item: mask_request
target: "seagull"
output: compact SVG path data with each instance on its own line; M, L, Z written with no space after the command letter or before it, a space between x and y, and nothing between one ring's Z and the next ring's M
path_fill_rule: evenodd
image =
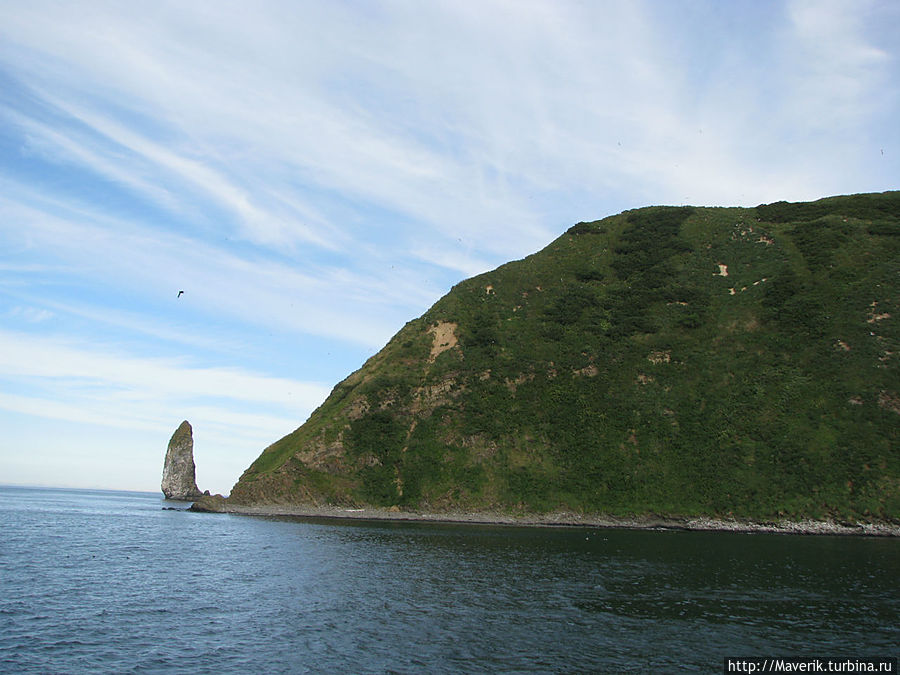
M184 292L183 290L179 290L177 296L179 299Z

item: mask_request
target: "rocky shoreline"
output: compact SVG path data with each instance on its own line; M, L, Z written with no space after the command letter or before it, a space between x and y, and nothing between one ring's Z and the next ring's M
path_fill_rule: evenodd
M305 505L247 505L233 504L219 495L201 498L190 507L191 512L224 513L253 516L402 521L548 527L580 527L658 530L724 531L726 532L900 537L900 524L888 523L847 523L831 521L803 520L755 521L744 519L721 519L705 517L679 517L649 516L619 517L569 512L559 512L543 514L513 514L498 512L476 512L450 511L433 513L390 509Z

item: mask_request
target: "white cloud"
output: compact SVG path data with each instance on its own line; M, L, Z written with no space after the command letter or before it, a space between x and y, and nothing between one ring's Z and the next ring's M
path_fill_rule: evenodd
M458 245L441 247L429 246L416 249L412 251L413 255L426 262L456 271L468 278L493 269L495 266L484 260L480 260L472 254L471 250Z
M158 477L156 466L161 464L166 439L181 419L188 418L203 439L204 474L210 478L216 491L226 491L244 468L271 442L295 429L326 396L330 388L324 384L263 375L236 368L199 366L184 361L135 355L33 335L0 331L0 409L16 415L24 444L37 443L41 453L49 452L40 438L44 424L34 424L33 418L43 419L54 426L73 427L51 445L65 453L95 436L124 433L135 438L135 447L127 446L137 461L146 462L154 468L151 476L119 475L120 485L134 482L150 487ZM82 472L96 477L104 470L108 454L117 455L126 450L99 446L83 461ZM13 446L0 449L0 461L10 463L23 448Z
M46 25L47 6L7 13L17 42L66 62L39 72L42 91L60 87L60 73L74 72L88 80L91 97L64 85L54 102L97 130L202 189L241 219L256 242L277 243L290 235L321 243L323 222L311 222L277 199L290 193L290 177L402 213L450 235L461 231L492 255L517 255L546 241L549 231L525 196L528 191L568 193L573 186L607 192L642 180L650 184L639 193L682 192L682 172L702 121L725 150L711 173L722 186L707 192L701 179L692 190L700 199L769 191L758 158L739 157L748 132L774 147L764 129L795 134L797 118L779 119L785 100L818 100L830 114L857 114L879 81L870 76L885 59L865 38L859 3L794 3L786 6L792 23L763 25L781 36L758 45L709 31L707 25L660 25L655 17L666 9L664 2L591 4L524 2L390 4L364 10L337 5L267 3L249 7L227 3L161 4L151 11L104 4L91 13L57 5L54 23ZM733 65L733 72L719 72L701 93L705 99L717 90L733 92L711 109L685 96L696 91L680 43L713 47L710 68L721 58ZM112 104L154 120L164 146L96 111ZM762 48L779 53L778 71L762 75L775 83L771 98L742 95L742 88L762 86L756 62L768 59ZM118 54L116 59L101 59L103 49ZM261 203L268 188L273 204ZM710 154L701 152L697 170ZM824 124L818 115L807 122Z
M859 127L882 103L883 97L891 88L887 67L891 59L885 51L872 45L866 36L864 19L873 5L868 2L860 2L795 0L789 4L788 14L793 30L793 49L798 51L790 61L787 86L793 89L790 99L792 110L812 131L844 134Z
M270 36L274 26L260 22L265 10L248 22L243 13L228 9L207 18L212 23L189 44L173 45L173 36L197 19L188 11L140 18L159 25L155 33L139 27L130 13L104 13L104 39L122 58L101 65L96 62L95 28L79 31L80 17L56 21L39 33L19 15L20 41L53 53L93 80L89 98L58 80L46 82L46 70L31 89L46 102L106 138L163 171L161 185L172 186L182 179L197 187L238 218L254 241L280 245L286 233L324 246L335 230L317 234L323 219L309 227L290 217L292 202L262 206L257 201L266 194L276 202L291 178L299 176L309 184L364 199L444 228L445 233L470 230L490 250L499 252L510 239L485 236L479 231L488 223L499 234L513 221L519 226L515 240L522 240L527 225L542 243L548 235L510 192L503 201L472 194L472 161L449 158L418 136L427 129L404 125L405 109L398 100L385 111L344 104L342 95L317 81L341 76L349 67L361 67L359 78L376 87L388 86L389 73L371 64L376 50L392 50L389 44L317 8L311 23L319 19L339 23L371 51L354 58L337 44L323 43L327 52L308 63L302 34L288 42L275 38L285 49L276 62L266 61L263 69L250 69L236 58L241 46L218 41L219 34L233 34L252 50L259 34ZM98 112L115 104L114 110L131 109L154 119L165 131L165 147ZM141 176L128 175L136 165L105 156L102 166L90 149L78 149L92 168L107 171L123 184L140 185ZM427 62L411 75L409 100L428 87ZM472 138L456 133L447 138L470 155ZM429 103L429 112L446 105L457 107L459 103L442 97ZM383 27L402 43L407 36L389 23ZM310 38L321 41L323 30L317 27ZM264 47L259 58L275 58ZM132 36L126 44L111 36ZM301 218L314 207L305 203ZM473 197L483 202L472 209ZM178 154L169 148L184 146Z
M411 278L403 285L369 276L363 268L357 272L310 262L304 271L297 265L256 255L241 256L197 239L151 229L100 214L70 212L53 213L53 204L26 205L0 197L0 235L10 245L60 259L69 273L92 279L95 283L110 287L109 292L128 290L146 298L170 297L178 290L186 290L181 302L200 313L230 316L253 325L273 327L283 331L318 335L379 348L402 324L405 308L423 301L423 290Z
M75 138L76 134L69 130L65 134L45 124L7 109L3 113L10 123L20 126L26 136L27 151L38 153L50 161L75 163L103 175L168 208L175 208L172 194L144 177L135 166L135 157L117 157L119 163L127 162L132 167L127 171L123 171L112 158L104 156L99 149Z
M45 419L51 426L66 428L52 445L65 455L86 444L90 450L90 438L114 433L133 437L124 448L107 448L98 444L83 460L79 472L97 477L122 460L123 451L138 465L145 464L152 468L150 476L127 472L127 461L116 476L120 486L131 485L152 489L165 449L165 440L182 418L190 419L203 443L197 447L198 466L202 457L205 464L198 472L215 491L225 491L264 447L296 428L327 395L331 385L263 375L236 368L196 365L185 359L157 358L124 353L98 345L74 344L66 340L0 330L0 410L15 414L22 445L36 444L36 456L48 453L47 440L39 441L44 424L34 424L33 418ZM0 464L14 463L25 449L19 444L0 448ZM58 474L50 467L46 467L44 483ZM68 485L63 473L51 481Z
M28 323L35 324L50 320L54 317L54 313L46 309L34 307L27 307L15 306L8 312L8 316L13 317L20 317Z
M322 401L330 388L318 383L309 383L277 377L257 375L237 368L201 367L169 359L139 357L68 344L54 339L36 337L32 335L0 331L0 375L11 379L48 380L65 388L88 392L100 388L107 392L111 391L121 398L190 399L196 397L224 399L250 405L285 406L289 401L291 406L309 410Z

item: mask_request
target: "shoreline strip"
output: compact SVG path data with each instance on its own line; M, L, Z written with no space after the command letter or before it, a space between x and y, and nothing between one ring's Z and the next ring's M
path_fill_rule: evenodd
M197 501L189 509L193 511L269 517L294 517L319 519L420 522L536 527L588 527L610 529L672 530L821 535L900 537L900 524L884 523L842 523L833 521L803 520L756 521L739 519L721 519L706 517L673 517L651 516L620 517L564 512L516 515L494 512L465 512L459 511L435 513L368 508L349 508L329 506L263 505L235 505L220 498Z

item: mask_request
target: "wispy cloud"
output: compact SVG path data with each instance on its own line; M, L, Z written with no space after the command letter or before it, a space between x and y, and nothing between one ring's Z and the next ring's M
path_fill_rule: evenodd
M102 214L90 214L83 211L54 213L51 204L27 205L0 197L0 232L14 248L59 259L70 274L90 280L111 295L125 291L144 297L144 302L158 297L172 298L178 289L187 291L182 303L192 305L199 313L225 315L254 324L299 333L309 333L378 347L396 330L395 322L402 316L402 309L416 299L422 302L422 290L409 278L404 286L344 269L309 261L305 269L289 265L285 260L259 257L251 252L244 257L199 239L147 228Z
M789 4L788 14L793 30L793 47L797 52L791 62L793 66L789 72L795 92L792 100L799 104L806 123L816 130L842 130L847 126L856 127L872 114L873 109L880 106L884 95L892 95L888 68L891 58L887 52L871 43L865 33L866 21L874 18L869 13L873 6L869 3L850 3L833 0L816 1L806 0L795 0ZM817 114L809 115L813 106Z
M293 428L324 399L331 387L324 384L258 374L240 368L196 365L189 360L142 356L117 351L115 346L77 344L62 340L0 330L0 382L4 383L0 401L0 409L31 417L109 428L128 429L135 433L154 432L160 435L171 433L181 416L187 417L209 437L227 440L226 447L241 438L252 442L241 459L244 463L251 460L254 445L265 445Z
M40 323L53 318L54 313L46 309L33 307L26 307L16 306L9 311L8 316L21 317L29 323Z
M230 399L249 404L280 405L291 400L297 405L308 409L320 403L330 387L269 376L259 376L236 368L198 367L168 359L127 356L95 348L77 347L56 340L0 331L0 371L7 377L39 378L70 382L74 388L83 382L91 390L98 386L150 396L188 398L197 396Z

